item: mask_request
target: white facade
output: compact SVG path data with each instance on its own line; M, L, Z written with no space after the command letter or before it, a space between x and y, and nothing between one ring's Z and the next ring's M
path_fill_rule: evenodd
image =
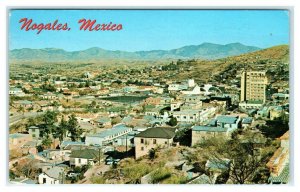
M22 90L22 89L17 88L13 88L9 90L9 95L22 96L26 95L25 94Z
M189 79L188 82L188 87L194 87L195 86L195 82L194 79Z
M210 84L205 84L203 88L205 90L204 95L209 95L211 92L208 90L212 87L214 87Z
M177 84L170 84L168 88L168 91L178 91L179 90L179 86L181 85Z
M98 145L103 146L103 145L113 141L115 139L123 135L127 134L132 131L132 128L126 127L122 125L117 125L112 128L108 130L102 132L98 134L90 135L86 136L86 140L85 141L86 145ZM119 127L119 126L123 126L124 127Z
M211 108L207 108L201 111L200 112L199 122L201 123L207 121L207 120L215 115L216 109L215 107L209 107Z
M171 107L171 111L175 111L173 110L180 108L180 106L184 103L179 101L177 102L172 102L170 106Z
M195 110L186 110L182 111L175 111L173 112L173 116L176 118L178 122L197 122L199 119L199 111Z
M259 109L264 105L261 103L252 103L243 102L239 103L239 108L246 109Z
M46 174L45 173L41 173L38 178L38 183L41 184L60 184L59 179L57 179L50 177Z
M74 163L75 167L79 166L80 167L84 165L94 165L94 161L92 160L81 158L74 158Z
M191 91L183 91L180 93L187 95L197 95L201 94L200 87L199 86L195 86L193 90Z

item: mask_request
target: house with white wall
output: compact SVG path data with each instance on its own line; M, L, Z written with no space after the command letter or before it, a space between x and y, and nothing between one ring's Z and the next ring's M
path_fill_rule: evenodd
M71 152L70 159L70 166L80 167L84 165L94 165L98 160L99 162L100 153L101 152L93 149L81 149L79 150L74 150Z
M56 167L53 167L40 174L39 173L38 179L38 183L41 184L62 184L65 176L64 175L64 168L54 166Z

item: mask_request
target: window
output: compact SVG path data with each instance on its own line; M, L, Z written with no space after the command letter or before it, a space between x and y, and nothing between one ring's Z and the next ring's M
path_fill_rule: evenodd
M154 140L153 138L153 144L156 144L157 143L155 138Z
M32 134L32 137L35 138L37 136L34 134Z
M167 140L166 142L165 140L165 144L168 144Z
M81 159L79 157L78 162L80 165L81 163Z
M144 147L141 147L141 151L144 151Z
M43 184L47 183L46 182L46 178L43 178Z
M144 139L141 139L141 143L144 143Z
M36 131L35 129L31 129L33 133Z

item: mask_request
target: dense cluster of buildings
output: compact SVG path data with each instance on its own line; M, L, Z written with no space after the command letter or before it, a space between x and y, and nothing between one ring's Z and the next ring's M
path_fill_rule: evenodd
M71 141L67 133L61 142L56 138L51 138L51 144L48 148L41 151L36 148L42 145L44 128L38 124L29 126L21 133L9 133L9 149L12 153L21 149L21 154L10 161L10 171L16 171L16 161L19 166L23 160L37 160L35 166L41 171L31 179L33 183L46 184L58 184L65 183L66 173L76 167L81 167L85 165L94 166L98 163L105 162L109 151L127 152L131 149L134 150L133 158L138 159L148 155L150 150L164 148L176 147L180 144L174 141L177 132L184 128L191 131L191 147L198 143L213 137L219 137L230 138L232 133L239 129L255 128L258 121L281 119L288 117L289 113L288 107L289 103L288 87L271 94L270 98L267 97L269 84L266 72L254 71L242 71L239 90L240 96L225 89L230 85L219 85L207 84L199 85L192 79L180 82L172 82L168 81L154 82L150 85L126 84L122 81L117 84L113 81L99 81L89 72L84 73L84 81L68 80L64 76L52 77L47 77L48 81L44 81L43 77L38 77L28 82L20 76L10 80L10 86L9 95L14 98L10 104L11 126L20 123L24 118L42 116L47 110L75 114L80 127L84 130L81 136L82 140ZM281 139L281 146L271 159L268 165L272 173L270 179L270 183L287 183L286 169L288 162L289 147L288 142L288 135L283 135ZM11 181L17 183L26 183L22 180L16 178ZM208 166L212 166L212 162L208 162ZM240 98L239 102L235 98Z

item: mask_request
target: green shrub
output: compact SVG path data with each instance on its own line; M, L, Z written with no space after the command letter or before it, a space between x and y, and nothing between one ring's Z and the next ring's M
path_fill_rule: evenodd
M123 169L123 173L125 178L129 178L130 179L130 183L137 183L139 182L141 177L147 174L153 170L153 167L146 163L136 163L138 164L133 164L130 166L126 167Z
M187 183L188 180L187 177L186 177L182 175L170 175L172 176L166 179L161 183L166 184L183 184Z
M91 182L94 184L105 184L106 183L106 179L104 177L100 176L95 176L91 178Z
M154 171L150 174L151 178L151 183L158 183L165 179L169 178L170 176L171 178L171 174L170 170L169 170L166 168L160 168L162 169L158 169Z

